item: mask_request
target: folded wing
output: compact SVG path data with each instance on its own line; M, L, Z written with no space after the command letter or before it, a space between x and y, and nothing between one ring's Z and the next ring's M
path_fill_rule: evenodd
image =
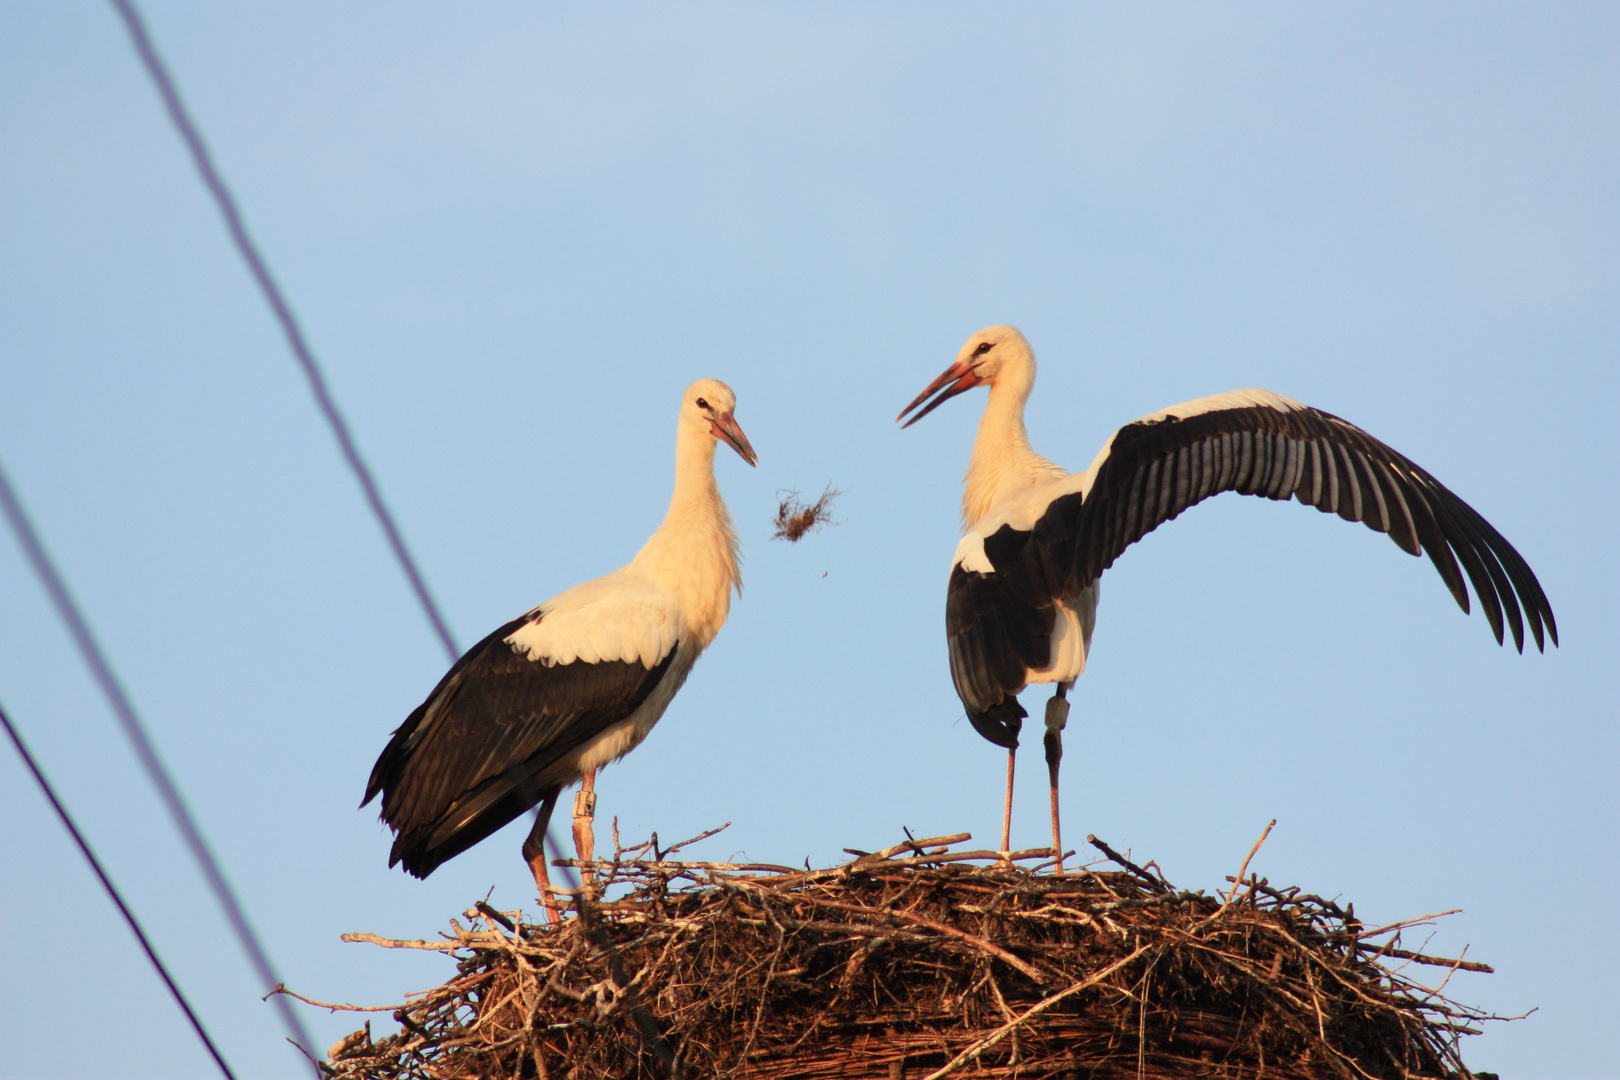
M542 608L504 625L467 651L394 735L374 766L362 805L382 793L382 816L397 832L389 865L402 862L413 875L424 876L444 861L479 842L552 794L556 786L545 779L546 770L640 708L667 674L677 651L676 634L661 627L628 636L636 640L667 640L659 655L640 656L651 649L629 650L635 659L603 659L601 645L582 642L570 652L595 657L557 663L529 648L550 615Z

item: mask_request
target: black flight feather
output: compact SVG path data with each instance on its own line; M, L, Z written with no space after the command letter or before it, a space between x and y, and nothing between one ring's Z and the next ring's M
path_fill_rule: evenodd
M551 665L531 659L504 639L541 616L531 615L508 622L467 651L395 733L373 768L362 805L382 794L382 818L397 833L390 860L422 878L445 861L493 833L555 792L536 785L541 772L638 709L666 674L675 652L673 648L652 668L633 661L576 662Z
M1004 525L983 541L990 574L953 568L946 606L953 680L976 731L998 745L1014 747L1024 710L1015 702L1028 670L1048 665L1055 602L1072 603L1134 542L1197 503L1225 490L1282 500L1291 498L1386 534L1406 553L1427 555L1463 612L1470 610L1465 574L1499 644L1508 630L1522 652L1526 621L1538 649L1544 648L1543 631L1557 645L1556 622L1538 580L1518 552L1476 511L1424 470L1366 432L1332 414L1309 408L1287 410L1263 404L1133 422L1117 432L1085 498L1076 492L1055 498L1030 528Z

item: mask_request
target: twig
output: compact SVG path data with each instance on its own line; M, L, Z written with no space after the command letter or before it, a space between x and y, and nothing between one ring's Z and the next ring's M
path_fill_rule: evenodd
M431 942L419 940L412 941L388 939L372 933L351 932L342 934L340 940L347 942L366 942L389 948L417 949L446 952L452 952L465 947L462 943L454 941Z
M515 933L516 929L512 921L489 905L486 901L480 900L474 904L475 909L489 919L505 928L509 932Z
M343 1011L348 1012L392 1012L407 1008L409 1004L382 1006L361 1006L350 1004L333 1004L315 1000L288 989L281 983L260 999L266 1000L273 995L282 994L315 1007L325 1008L333 1012Z
M729 828L732 822L728 821L720 826L709 829L689 839L679 842L663 851L661 857L665 859L669 855L683 848L713 836Z
M1363 929L1358 936L1364 940L1415 925L1425 925L1431 920L1455 914L1461 913L1463 909L1457 908L1438 912L1389 924L1373 929Z
M1222 905L1216 914L1220 914L1235 898L1242 884L1251 860L1263 845L1272 829L1276 824L1276 819L1272 819L1265 828L1244 859L1238 872L1237 879Z
M945 836L933 837L917 840L912 839L907 831L908 841L866 855L865 858L887 859L901 851L910 848L943 846L948 847L952 845L972 839L972 834L967 832Z
M641 1003L639 994L632 980L627 978L621 954L608 937L606 950L610 972L626 1003L644 1045L660 1059L673 1080L681 1080L683 1073L679 1059L664 1036L659 1023ZM581 895L575 899L575 908L581 928L587 937L594 940L594 918L588 897Z
M599 871L630 868L643 869L735 871L746 871L780 873L803 873L797 868L764 863L694 862L633 860L615 864L606 860L558 859L552 860L552 865L560 867L593 868ZM560 894L572 894L575 890L557 888L553 890Z
M854 913L894 919L920 925L945 935L965 942L1002 960L1015 968L1039 985L1047 985L1049 978L1006 950L990 942L935 920L907 912L872 908L816 897L804 897L805 902Z
M1462 953L1457 959L1446 964L1449 969L1439 985L1432 990L1429 995L1433 999L1441 996L1443 990L1457 970L1461 969L1466 962L1462 957L1466 957L1467 946L1465 946Z
M1385 948L1378 950L1378 955L1404 960L1428 966L1445 967L1480 973L1495 974L1494 967L1480 962L1466 961L1460 958L1454 960L1430 956L1425 954L1398 949ZM1367 945L1361 947L1371 949L1375 946Z
M924 1080L936 1080L947 1075L971 1058L977 1056L1037 1014L1046 1010L1060 1001L1094 985L1131 963L1149 950L1151 946L1140 946L1132 953L1064 990L1045 999L961 1052L943 1067L928 1075Z
M1166 891L1169 887L1163 880L1145 870L1114 850L1105 842L1092 835L1087 835L1087 841L1101 852L1111 861L1123 867L1144 882L1157 891ZM1051 852L1049 847L1046 851Z

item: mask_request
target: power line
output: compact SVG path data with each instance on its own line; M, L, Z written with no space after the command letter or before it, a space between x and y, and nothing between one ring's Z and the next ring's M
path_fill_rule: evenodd
M157 954L138 921L116 888L28 749L1 704L0 720L17 751L64 826L70 834L139 943L142 949L220 1070L227 1080L236 1080L235 1076L172 976Z
M0 461L0 505L28 559L123 728L133 748L210 887L255 970L268 989L282 983L242 907L137 714L129 698L20 503ZM310 1048L315 1044L283 995L276 995L275 1004L299 1048Z
M271 308L350 467L359 482L366 499L427 618L453 665L461 653L392 515L382 497L377 482L363 460L297 320L246 227L239 208L218 170L196 125L186 109L171 75L158 55L141 15L131 0L110 0L124 22L139 56L157 88L171 120L184 141L203 182L215 200L234 243Z
M161 60L133 0L109 0L124 22L139 56L157 88L170 117L186 145L201 178L217 204L234 243L266 299L310 385L311 390L417 598L453 665L461 653L409 550L371 472L361 456L291 308L249 234L237 204L215 166L203 138L184 105L174 81ZM632 1006L640 1035L649 1042L673 1075L679 1075L678 1061L649 1015L638 1005ZM581 919L589 934L588 901L582 890L577 893ZM579 883L569 867L564 871L571 887L579 890ZM561 851L548 831L546 839L554 851ZM618 958L610 939L607 943L616 963Z
M422 609L453 665L461 653L392 515L382 497L379 486L363 459L293 312L247 230L241 211L215 165L199 130L184 105L176 85L157 51L140 13L131 0L110 0L125 24L138 55L157 88L171 120L187 146L200 177L217 204L233 242L266 299L308 381L319 408L328 423Z
M185 142L200 176L217 204L234 243L266 299L310 385L311 390L415 594L453 664L460 652L410 552L373 476L361 456L291 308L249 234L237 204L215 166L201 135L186 109L175 84L156 51L146 27L132 0L109 0L123 20L145 68L156 85L169 116Z

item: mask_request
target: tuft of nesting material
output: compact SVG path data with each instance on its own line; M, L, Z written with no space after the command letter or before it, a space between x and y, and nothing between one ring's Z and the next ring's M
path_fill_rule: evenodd
M1243 875L1221 896L1181 890L1092 837L1105 862L1057 876L1048 849L1009 853L953 850L967 834L906 842L829 869L673 860L652 841L583 867L592 896L559 925L527 925L480 902L439 941L395 941L364 933L344 936L389 947L440 950L456 959L455 977L391 1010L400 1032L373 1040L369 1025L334 1046L324 1075L342 1079L734 1077L743 1080L1006 1078L1471 1078L1457 1041L1493 1018L1416 981L1416 966L1489 972L1485 965L1426 956L1401 948L1401 933L1434 917L1369 928L1334 902Z
M780 539L795 543L809 533L817 531L824 525L835 524L832 520L832 508L834 501L843 493L829 485L814 502L807 503L802 500L798 491L779 492L779 504L772 539Z

